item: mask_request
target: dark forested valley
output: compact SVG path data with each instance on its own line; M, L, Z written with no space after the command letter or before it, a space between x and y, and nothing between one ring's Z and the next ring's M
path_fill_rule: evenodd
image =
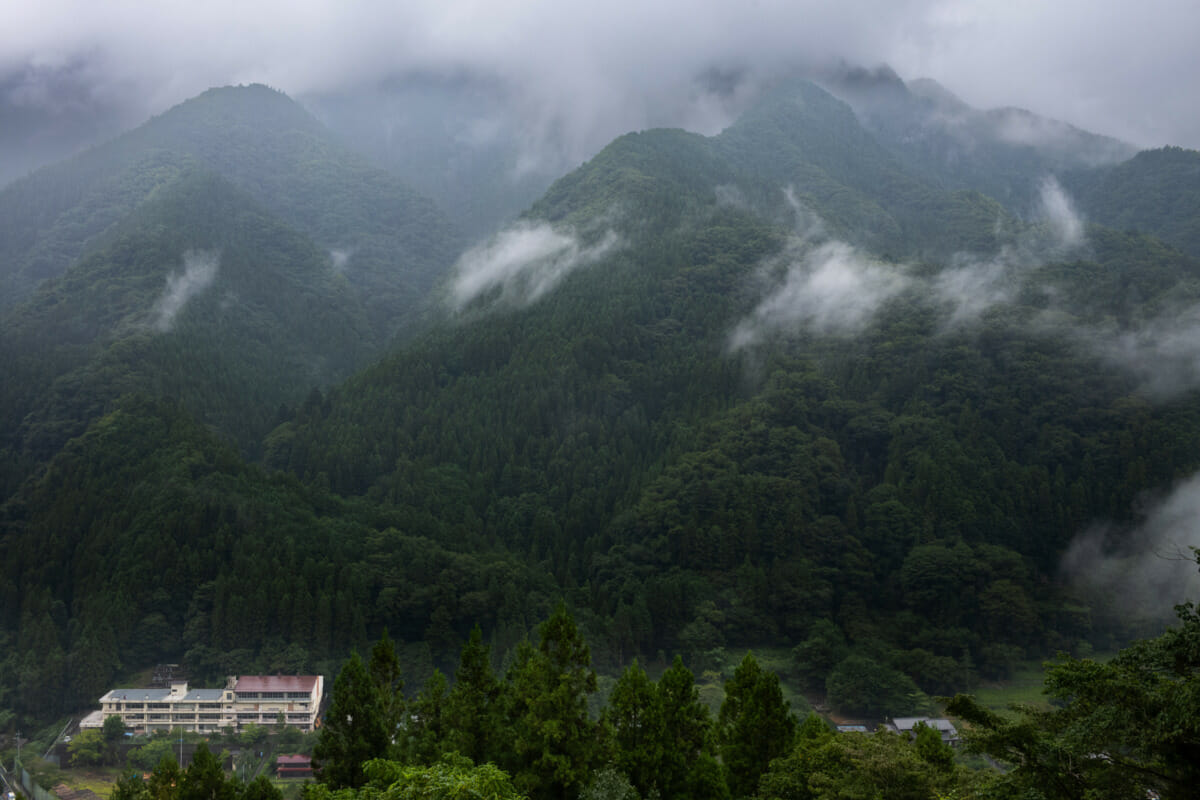
M1200 464L1200 153L1179 148L1143 151L1063 125L1053 143L1017 143L988 133L1012 117L975 111L938 88L883 72L777 81L717 136L661 128L625 134L554 183L528 208L472 244L482 225L529 196L528 180L506 188L502 163L476 163L478 203L450 185L446 209L409 187L436 172L437 163L374 162L282 93L260 86L215 88L115 139L0 188L0 730L43 726L91 707L108 688L160 662L182 663L197 686L243 672L335 675L388 631L409 693L467 703L443 677L487 642L487 675L505 675L514 731L537 714L553 637L586 639L587 668L606 676L608 742L585 762L598 770L606 759L644 797L660 769L659 796L802 797L799 754L744 769L723 708L720 747L701 734L688 767L635 762L639 727L616 716L680 683L677 713L690 713L692 674L709 673L729 697L754 682L744 651L783 653L782 678L826 711L874 719L927 711L1038 658L1111 652L1169 627L1171 606L1200 589L1183 520ZM575 797L587 780L559 775L527 752L482 756L445 731L410 751L374 754L428 766L449 750L505 768L522 793ZM951 708L985 732L980 751L1010 760L1041 745L963 696ZM834 764L874 757L833 742L816 717L779 737ZM1182 641L1150 639L1111 663L1134 671L1170 661ZM333 800L393 783L394 760L326 790ZM1088 696L1077 662L1056 672L1060 701ZM931 745L891 757L927 773L948 756ZM969 784L947 765L925 792ZM1132 567L1157 551L1165 568Z

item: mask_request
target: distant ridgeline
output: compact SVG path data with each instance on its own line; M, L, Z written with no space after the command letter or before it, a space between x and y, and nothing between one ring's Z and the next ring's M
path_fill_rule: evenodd
M718 137L661 129L623 136L554 185L513 225L467 251L434 206L332 141L318 123L285 97L262 87L212 90L108 144L14 183L0 194L0 489L0 688L0 727L88 706L122 676L163 660L181 661L197 683L240 672L325 674L387 626L414 685L450 663L477 622L503 661L560 597L571 605L603 672L634 659L665 666L677 652L696 670L731 670L730 651L749 647L788 648L797 686L823 695L858 678L887 688L883 710L916 692L945 694L1005 675L1023 658L1112 643L1141 620L1117 620L1063 579L1059 564L1077 536L1103 525L1112 546L1131 541L1149 492L1167 493L1200 468L1195 342L1200 341L1196 182L1157 179L1194 169L1196 152L1169 150L1128 156L1123 145L1013 111L991 116L962 107L963 125L945 123L949 99L927 85L866 91L863 75L845 103L809 82L782 81ZM934 158L953 133L962 158ZM1117 184L1131 193L1119 208L1108 200Z

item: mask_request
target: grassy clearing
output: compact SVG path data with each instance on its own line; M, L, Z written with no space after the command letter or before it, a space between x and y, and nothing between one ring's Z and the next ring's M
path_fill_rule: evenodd
M985 706L1001 712L1007 712L1012 704L1023 704L1045 709L1052 707L1043 691L1046 660L1037 659L1023 662L1015 669L1011 678L1007 681L982 684L971 693ZM1093 654L1090 658L1095 661L1105 662L1116 656L1115 652Z
M1044 678L1043 662L1039 660L1032 660L1023 663L1015 669L1011 678L1007 681L982 684L971 692L982 705L998 711L1007 711L1012 704L1025 704L1045 708L1049 708L1046 696L1042 693Z
M109 798L121 774L122 770L118 768L89 767L85 769L67 769L62 771L62 782L74 790L89 790L104 798Z

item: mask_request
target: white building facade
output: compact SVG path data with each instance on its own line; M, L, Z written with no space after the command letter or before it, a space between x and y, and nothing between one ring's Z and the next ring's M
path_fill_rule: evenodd
M162 730L182 730L213 734L227 727L236 730L248 724L275 725L280 722L310 732L316 727L323 694L323 675L311 676L232 676L224 689L189 689L185 682L172 683L169 689L113 689L100 698L100 721L112 715L120 717L127 727L136 732L150 732Z

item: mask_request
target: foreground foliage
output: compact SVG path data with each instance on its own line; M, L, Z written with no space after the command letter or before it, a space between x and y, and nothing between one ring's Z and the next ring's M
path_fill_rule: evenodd
M956 696L947 709L970 723L970 747L1013 766L998 783L1006 791L1055 800L1071 798L1129 798L1152 791L1164 798L1193 798L1200 778L1200 614L1192 603L1178 607L1180 625L1153 639L1138 641L1104 664L1090 659L1062 659L1047 666L1046 691L1058 707L1046 712L1024 707L1013 721L980 706L967 696Z

